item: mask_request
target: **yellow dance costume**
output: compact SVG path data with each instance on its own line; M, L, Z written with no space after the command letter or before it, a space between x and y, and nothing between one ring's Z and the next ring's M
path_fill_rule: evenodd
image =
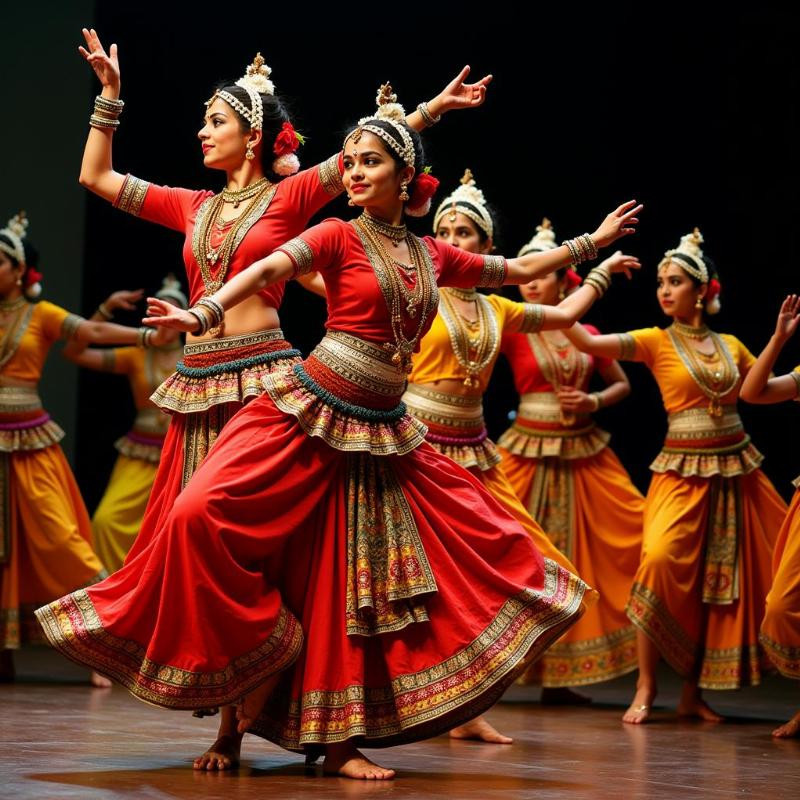
M445 288L440 290L439 312L430 329L421 341L420 350L415 356L407 390L403 398L409 412L428 426L426 438L435 448L472 472L529 533L542 555L556 561L575 574L580 573L554 546L538 524L523 507L498 464L500 457L494 444L488 437L483 416L482 398L498 356L502 332L536 331L541 327L543 316L541 306L514 302L498 295L484 296L473 291ZM476 300L479 323L470 327L450 301L451 295ZM456 394L437 390L432 383L447 379L461 382L463 389Z
M622 358L644 362L657 381L669 419L665 445L651 466L653 474L645 505L642 560L636 575L628 607L629 618L651 638L667 662L683 677L697 679L700 688L729 689L758 684L767 662L757 641L771 579L771 559L776 537L788 508L759 467L763 459L745 432L735 406L742 379L756 359L733 335L710 333L674 323L667 329L651 328L620 334ZM712 357L699 355L689 341L710 335L716 351Z
M773 582L766 603L766 612L761 628L760 641L770 659L780 672L787 677L800 680L800 476L794 482L796 490L778 535L773 558ZM800 365L792 374L798 384L798 396L800 396Z
M170 419L149 400L150 396L174 370L174 362L167 368L159 368L157 361L159 350L124 347L104 351L105 360L104 367L107 371L128 376L137 412L133 429L114 444L119 453L106 490L92 518L96 551L106 568L111 572L120 568L139 530L160 460L163 443Z
M612 363L580 352L560 334L551 337L546 334L512 335L503 338L502 351L511 365L520 402L515 422L498 440L503 469L515 491L555 544L576 566L580 575L599 592L600 598L524 679L548 687L581 686L612 679L637 668L635 629L624 612L640 556L644 499L607 443L610 435L596 426L589 414L564 415L555 389L568 386L586 391L597 362Z
M0 340L0 539L0 649L16 649L26 642L43 640L41 629L33 616L33 609L64 594L100 580L107 574L92 548L92 530L87 512L73 475L59 444L64 434L43 409L36 387L50 347L60 338L69 338L82 319L46 301L33 304L21 298L14 302L15 313L9 313Z

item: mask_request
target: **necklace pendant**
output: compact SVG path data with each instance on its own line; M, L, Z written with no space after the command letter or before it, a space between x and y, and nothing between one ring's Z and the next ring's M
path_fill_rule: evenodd
M720 403L718 399L712 399L709 404L708 411L709 415L714 418L719 418L723 416L723 411Z
M411 319L415 319L417 311L416 308L416 304L410 301L406 308L408 314Z
M233 208L236 209L239 207L240 203L240 199L238 198L233 201Z
M396 350L391 358L392 364L396 366L400 366L403 359L399 350ZM391 345L388 346L391 347Z

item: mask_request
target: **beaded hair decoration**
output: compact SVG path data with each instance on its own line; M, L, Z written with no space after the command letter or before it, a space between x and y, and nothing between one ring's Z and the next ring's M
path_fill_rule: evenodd
M181 288L181 284L173 273L169 273L163 280L161 289L154 295L158 298L168 300L177 305L184 310L189 308L188 300Z
M451 222L454 222L456 213L462 213L473 221L489 238L493 237L493 220L486 206L486 201L482 190L478 188L470 169L466 169L459 185L453 193L442 201L435 214L433 230L436 231L443 216L449 212Z
M263 105L261 94L273 95L275 90L273 82L269 78L271 71L259 51L251 64L247 67L245 75L236 81L235 85L240 87L246 91L250 99L250 108L229 92L222 90L217 91L206 103L207 108L218 98L222 99L237 111L250 125L252 130L262 130L263 124Z
M22 239L25 238L29 222L24 211L21 211L10 219L5 228L0 229L0 235L4 236L11 241L11 245L3 241L0 241L0 250L11 256L21 265L25 265L25 253Z
M664 257L657 267L660 270L674 263L703 284L707 284L709 280L709 274L701 247L704 241L699 229L695 228L691 233L682 236L678 247L665 252Z
M351 137L356 145L364 132L369 132L380 138L403 160L406 165L411 167L415 165L416 155L414 145L410 135L404 126L406 115L402 105L397 102L397 95L393 93L391 85L387 83L380 86L376 99L378 110L373 116L361 118L356 128L345 137L343 147ZM393 136L382 127L375 125L375 121L381 121L388 124L397 135Z
M556 236L550 220L545 217L540 225L536 226L536 233L530 241L522 247L518 253L518 258L530 253L546 251L557 247Z

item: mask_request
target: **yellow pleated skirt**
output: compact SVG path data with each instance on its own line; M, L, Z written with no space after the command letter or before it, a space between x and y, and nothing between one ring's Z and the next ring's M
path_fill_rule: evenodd
M624 612L640 556L644 499L615 455L607 446L591 457L574 459L532 458L513 454L499 447L502 457L500 467L531 516L537 516L545 506L548 514L540 517L552 542L572 560L581 578L599 592L599 601L554 645L522 680L531 683L540 682L545 688L587 685L611 679L635 670L637 663L635 629Z
M761 628L760 641L770 659L783 675L800 681L800 488L793 496L789 509L779 532L773 559L773 582L766 601L766 612Z
M119 454L105 492L92 518L92 524L96 552L106 569L111 573L120 568L139 531L158 467L156 463Z
M764 615L765 599L771 584L771 561L776 538L788 507L759 468L747 474L725 480L739 481L741 513L738 535L739 598L728 604L704 603L702 599L707 523L713 483L707 478L682 476L672 471L653 474L645 505L642 560L635 578L628 607L629 618L651 638L666 661L683 677L697 678L700 688L730 689L759 684L762 671L769 663L758 644L759 629Z
M92 530L88 514L71 470L60 446L56 444L39 450L20 451L2 454L6 496L8 500L7 518L8 548L5 561L0 567L0 649L17 649L24 643L45 641L40 628L33 615L35 609L65 594L100 580L106 574L100 561L92 550Z

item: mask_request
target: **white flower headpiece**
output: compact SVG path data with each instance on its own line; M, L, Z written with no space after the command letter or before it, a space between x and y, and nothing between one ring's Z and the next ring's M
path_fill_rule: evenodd
M273 82L269 78L271 72L260 52L256 56L252 64L247 67L245 75L238 79L235 84L246 91L250 99L250 109L231 93L224 90L217 91L206 103L207 107L217 98L221 98L230 105L243 117L247 120L253 130L263 130L263 105L261 94L273 95L275 90Z
M397 96L392 91L391 84L385 83L379 88L376 100L379 109L373 116L361 118L358 122L358 126L345 137L343 147L351 137L357 145L363 132L367 131L382 139L407 165L412 167L415 165L416 155L413 141L405 126L406 115L402 105L397 102ZM373 124L377 120L388 123L397 134L396 139L383 128Z
M0 250L11 256L21 265L25 265L25 252L22 240L25 238L29 222L24 211L21 211L9 220L6 227L0 230L0 234L11 240L11 246L5 242L0 241Z
M546 251L557 247L556 236L550 220L545 217L540 225L536 226L536 233L531 240L520 249L517 257L521 257L529 253Z
M459 186L451 195L444 199L438 208L434 217L433 231L436 231L443 216L449 212L451 222L454 222L456 213L462 213L478 225L489 238L493 237L493 220L488 210L483 192L477 186L472 173L470 169L466 169Z
M704 284L709 283L709 275L701 246L704 241L699 229L695 228L692 232L681 237L680 243L677 248L666 251L662 260L659 264L658 269L665 267L674 262L692 276Z

